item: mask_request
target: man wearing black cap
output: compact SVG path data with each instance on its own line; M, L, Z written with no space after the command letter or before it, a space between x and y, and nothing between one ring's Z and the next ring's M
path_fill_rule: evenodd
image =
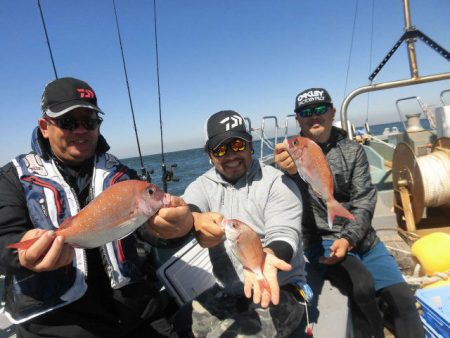
M332 126L336 111L329 94L324 88L310 88L298 94L295 101L296 118L301 129L301 135L310 138L322 148L332 172L334 180L334 198L355 216L355 221L336 217L331 230L328 225L326 205L317 195L308 184L301 179L295 163L286 150L285 144L277 144L275 150L275 163L295 180L302 194L304 211L302 222L303 244L309 261L318 265L320 269L326 271L328 277L348 293L352 302L352 316L354 323L355 337L384 337L383 324L376 301L376 296L380 296L387 304L394 322L396 337L424 337L424 332L415 305L414 295L404 280L395 260L377 236L371 224L377 198L376 189L371 183L369 164L362 146L348 139L345 130Z
M141 336L164 337L175 336L164 316L163 306L154 281L148 273L148 260L137 255L136 240L139 232L157 233L164 238L182 237L192 229L192 216L186 204L179 198L173 196L171 208L164 208L135 233L99 248L87 249L74 248L64 242L60 236L56 237L54 232L64 220L76 214L96 196L109 186L120 181L138 178L137 173L121 164L117 158L107 152L109 147L99 130L102 120L95 92L85 81L67 77L50 82L45 88L41 101L42 115L32 135L32 153L18 156L0 170L0 273L6 275L6 315L16 326L18 337L137 337ZM40 235L40 239L26 250L6 249L8 244L32 238Z
M205 149L214 167L188 186L183 197L190 206L194 216L195 236L201 245L208 248L217 284L203 293L179 312L175 323L177 330L182 332L182 337L191 329L196 337L205 337L210 335L228 337L246 336L261 337L286 337L300 324L304 310L295 298L291 284L305 285L304 264L299 225L302 211L299 192L294 183L273 167L264 165L252 157L252 136L247 132L243 117L235 111L227 110L214 114L207 120ZM243 268L230 248L228 241L223 242L224 229L221 223L223 219L234 218L248 224L261 238L266 255L263 273L270 286L270 292L260 289L255 274Z

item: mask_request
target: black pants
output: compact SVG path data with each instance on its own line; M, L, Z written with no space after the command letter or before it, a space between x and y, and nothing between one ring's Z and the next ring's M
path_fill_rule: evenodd
M351 302L351 307L354 331L355 338L380 337L384 337L384 323L383 316L388 319L392 322L394 331L397 338L419 338L424 337L425 333L418 313L415 307L415 299L412 291L406 283L401 283L389 286L375 293L373 278L360 260L353 256L349 255L341 262L328 268L327 275L331 282L341 290L348 294ZM383 315L377 303L377 298L385 304Z

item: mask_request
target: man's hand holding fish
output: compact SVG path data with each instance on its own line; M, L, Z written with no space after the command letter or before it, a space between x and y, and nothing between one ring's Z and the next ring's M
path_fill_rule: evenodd
M217 245L223 241L224 232L224 228L221 224L224 217L222 214L213 212L207 212L201 213L197 212L193 212L194 223L195 229L195 237L201 246L205 248L209 248L213 247Z
M287 151L285 143L280 143L275 145L274 153L274 157L275 163L290 175L295 175L297 172L297 167L293 159L289 154Z
M154 236L165 239L179 238L187 234L193 228L193 218L188 206L181 197L170 195L170 201L167 206L160 209L157 214L152 217L148 220L147 230Z
M284 261L277 258L272 250L268 248L262 249L265 253L265 259L263 269L263 275L268 284L269 288L260 286L261 284L256 273L249 269L244 269L244 292L247 298L251 298L253 293L253 302L256 304L261 304L262 308L267 308L271 302L275 305L279 305L280 293L280 289L277 275L279 270L284 271L290 271L292 266Z
M36 242L26 250L18 250L18 256L20 265L28 269L36 272L51 271L67 265L72 261L75 253L74 248L70 245L64 243L64 238L61 236L55 236L54 231L47 231L40 229L33 229L26 232L22 238L22 241L31 239L38 238Z

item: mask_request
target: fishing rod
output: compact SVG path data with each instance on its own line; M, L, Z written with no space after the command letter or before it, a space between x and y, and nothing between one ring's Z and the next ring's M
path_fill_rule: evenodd
M43 26L49 51L53 68L54 72L55 78L58 79L58 77L54 60L47 31L44 18L43 13L40 2L40 0L37 0L37 4L40 12L41 19Z
M160 86L159 63L158 38L157 37L157 21L156 4L156 0L153 0L154 24L155 49L156 57L157 86L158 94L159 119L160 127L161 152L162 181L163 185L163 190L167 193L167 183L173 181L178 181L179 179L174 176L174 168L177 167L177 164L172 164L170 167L170 171L167 169L164 156L164 148L163 135L162 122L161 101Z
M135 118L134 110L132 101L130 88L128 78L127 69L124 54L121 35L119 25L117 11L115 3L115 0L113 0L113 5L116 25L118 36L121 53L122 61L125 77L126 84L127 88L129 101L132 117L133 123L136 139L139 156L141 167L141 176L140 174L141 179L151 182L151 178L150 174L153 172L148 172L144 165L140 145L137 128Z

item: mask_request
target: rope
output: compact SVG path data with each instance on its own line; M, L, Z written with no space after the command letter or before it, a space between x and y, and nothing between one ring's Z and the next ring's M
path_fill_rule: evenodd
M442 151L436 151L425 156L417 157L417 161L423 181L424 195L424 201L426 206L435 207L449 203L450 199L450 184L447 183L450 181L450 159L446 153Z
M417 285L421 287L421 288L439 281L445 281L449 279L450 275L450 270L449 270L445 272L437 272L430 276L416 276L418 275L410 276L404 276L407 283L411 285Z

